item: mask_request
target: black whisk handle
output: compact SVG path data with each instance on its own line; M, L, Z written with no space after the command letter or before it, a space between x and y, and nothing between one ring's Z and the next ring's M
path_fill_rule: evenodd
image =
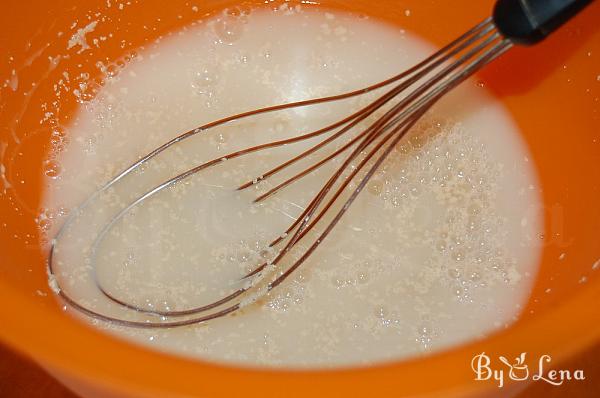
M505 37L518 44L530 45L541 41L561 26L594 0L498 0L495 6L493 15L494 21L498 29Z

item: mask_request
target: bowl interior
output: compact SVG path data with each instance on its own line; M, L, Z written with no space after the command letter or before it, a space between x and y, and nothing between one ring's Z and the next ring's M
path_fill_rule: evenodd
M555 358L565 358L600 337L600 313L595 308L600 292L600 244L600 88L600 30L595 22L600 20L600 3L596 3L548 40L535 48L515 49L484 71L478 78L507 106L522 132L532 154L543 189L544 236L541 269L528 304L517 324L481 342L469 344L425 358L361 369L320 372L280 372L224 367L147 351L98 332L64 315L47 288L44 251L40 250L37 217L39 213L44 159L62 126L68 125L78 105L72 96L64 96L57 105L49 101L64 71L97 73L96 61L113 61L168 32L227 7L272 7L279 2L217 0L200 2L172 1L167 8L160 0L137 1L120 8L117 2L67 0L53 4L10 1L0 17L0 47L7 61L0 63L0 284L1 338L61 373L97 383L117 391L196 393L224 396L237 392L249 395L275 395L284 388L293 396L330 392L385 392L392 388L400 394L425 393L489 388L474 382L469 364L474 353L486 351L513 357L523 351L551 354ZM489 15L493 1L341 0L322 0L319 5L303 1L305 7L324 7L361 13L402 26L436 44L444 44ZM100 47L80 54L66 49L73 32L97 19L95 33L109 37ZM420 383L423 374L439 374L432 383ZM39 123L50 112L49 122ZM196 383L199 373L205 382ZM228 383L234 376L240 383ZM25 14L29 23L22 23Z

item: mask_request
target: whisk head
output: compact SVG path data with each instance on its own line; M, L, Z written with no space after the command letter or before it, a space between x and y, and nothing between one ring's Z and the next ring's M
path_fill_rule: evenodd
M189 131L176 137L150 152L118 174L73 210L51 243L48 265L48 271L55 290L68 305L94 318L125 326L148 328L166 328L195 324L222 317L235 312L257 300L289 278L324 242L393 150L425 113L447 93L511 47L511 43L497 31L491 18L488 18L419 64L383 82L358 90L338 95L264 108L224 118ZM56 253L70 225L102 195L128 176L165 151L199 134L205 134L220 126L259 115L302 107L315 106L386 90L366 106L340 120L308 133L239 150L202 163L162 182L128 203L115 213L98 233L91 247L89 267L94 271L98 248L115 226L130 212L159 193L197 174L213 168L224 162L269 149L302 142L311 142L311 146L289 159L269 169L240 185L237 191L245 191L266 181L274 181L293 165L311 159L311 164L276 183L272 187L254 198L254 203L261 203L279 194L290 186L335 160L339 162L297 218L283 231L272 239L269 245L273 257L257 263L238 283L238 287L210 303L184 310L146 308L115 296L95 277L95 285L106 298L124 308L149 315L149 319L143 321L119 318L95 310L70 295L55 277ZM291 261L285 262L292 250L300 251Z

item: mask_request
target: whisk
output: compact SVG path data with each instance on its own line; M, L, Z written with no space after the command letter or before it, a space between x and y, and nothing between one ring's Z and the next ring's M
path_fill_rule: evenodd
M263 294L277 287L301 266L325 240L393 150L425 113L446 94L516 44L530 45L539 42L591 2L591 0L498 0L492 17L486 19L417 65L380 83L358 90L338 95L263 108L224 118L179 135L147 154L118 174L73 210L51 243L48 266L51 283L58 294L67 304L91 317L123 326L147 328L168 328L204 322L234 313ZM386 88L386 92L367 105L341 120L309 133L240 150L200 164L159 184L130 203L109 220L98 234L92 248L92 253L111 229L132 209L164 190L194 175L228 160L265 150L320 137L320 141L297 155L236 188L243 190L275 176L292 165L317 153L324 154L321 159L257 197L254 202L264 201L336 158L344 158L297 219L269 245L277 252L275 258L258 265L244 276L242 287L211 303L192 309L162 311L144 308L115 297L96 281L96 286L108 299L122 307L148 315L149 320L139 321L119 318L101 313L81 303L61 288L55 275L55 251L69 225L104 192L164 151L196 135L229 123L259 115L293 108L311 106L362 96ZM329 219L300 256L286 267L281 267L282 261L327 215ZM379 111L383 114L365 128L359 126ZM334 148L333 143L343 137L349 138L345 144Z

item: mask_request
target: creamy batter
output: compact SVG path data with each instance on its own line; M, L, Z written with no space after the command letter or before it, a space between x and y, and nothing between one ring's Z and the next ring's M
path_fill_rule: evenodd
M541 222L536 212L540 198L535 174L517 129L507 112L485 89L471 80L438 104L397 148L331 235L296 273L280 286L234 315L203 324L163 330L127 328L82 317L106 331L157 349L218 362L284 367L319 367L346 366L400 359L432 352L487 335L515 321L526 301L537 269ZM279 10L244 12L232 10L189 27L146 48L117 69L110 67L103 86L84 85L74 92L83 102L77 118L67 131L69 142L47 162L48 187L40 224L50 238L68 212L117 173L155 147L181 133L227 115L264 106L344 92L386 79L429 55L433 49L413 34L368 18L282 6ZM334 122L374 100L371 95L338 103L285 111L242 121L200 134L159 156L121 182L86 209L62 238L56 256L56 280L67 293L92 310L124 319L159 321L153 317L122 308L100 294L93 278L118 299L149 309L182 310L205 304L240 285L235 281L274 253L265 247L298 216L343 156L259 205L250 204L256 196L311 163L303 162L279 178L238 193L233 189L306 149L317 140L286 146L220 164L156 195L130 212L110 229L94 251L91 244L109 219L133 199L164 180L198 164L248 146L305 133ZM281 266L290 265L301 251L295 251ZM51 214L58 222L48 222Z

